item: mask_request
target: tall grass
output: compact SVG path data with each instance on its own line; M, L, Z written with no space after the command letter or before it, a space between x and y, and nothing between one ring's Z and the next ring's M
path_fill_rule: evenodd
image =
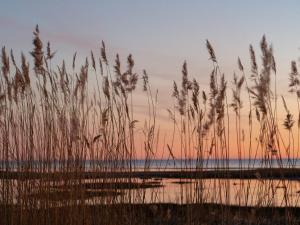
M253 168L251 162L262 156L262 166L272 169L274 166L283 169L282 157L288 156L288 167L294 168L299 151L299 118L296 139L293 131L295 120L284 98L278 102L276 75L276 65L272 48L263 36L260 44L262 67L259 69L254 50L250 45L251 72L249 77L238 57L239 74L234 74L232 84L231 97L228 83L219 65L215 51L208 40L206 44L212 66L208 90L202 90L197 79L190 79L187 62L183 62L181 83L174 82L172 96L175 100L173 109L168 109L172 131L166 144L161 142L157 116L158 93L152 89L147 72L136 73L133 56L129 54L123 65L118 54L112 64L108 56L105 43L101 43L99 56L92 51L90 55L82 65L78 65L76 52L70 65L63 60L57 68L51 64L55 54L48 42L45 49L37 26L33 34L33 48L30 60L22 53L20 59L16 59L12 50L9 55L5 47L2 48L0 86L0 120L1 160L0 199L2 224L142 224L148 221L146 216L143 221L137 221L135 204L158 203L162 202L156 189L148 190L142 187L152 184L145 179L138 179L134 174L136 156L145 155L144 172L151 169L151 160L157 158L160 145L167 154L170 160L181 159L181 171L195 171L200 176L196 179L190 176L189 184L185 184L185 179L180 180L180 191L178 198L181 205L187 204L186 217L186 224L201 224L193 205L205 206L208 202L221 205L220 217L225 225L233 221L230 209L231 199L235 199L238 206L235 220L247 217L242 214L242 207L252 205L254 212L263 206L274 207L277 187L282 187L285 210L284 219L286 224L296 223L288 207L293 205L289 197L292 192L296 192L288 180L261 179L261 175L257 171L255 186L250 179L243 179L245 169ZM201 177L207 169L210 160L214 161L213 169L228 177L230 173L231 146L235 146L238 154L240 176L239 185L232 186L230 179L206 179ZM296 98L299 116L299 77L296 62L292 60L289 86L292 93L296 93ZM137 120L135 110L136 89L142 90L146 98L144 121ZM248 99L248 127L243 126L243 91ZM124 220L120 221L114 209L105 210L100 207L91 209L92 205L119 205L118 212ZM279 118L278 107L286 110L286 117L283 122ZM126 173L128 176L117 177L111 176L112 172ZM244 158L251 158L248 165L242 164ZM191 159L197 159L195 168L191 166ZM265 217L256 217L255 222L260 223ZM8 178L13 172L18 175L13 179ZM248 224L254 223L253 219L250 214ZM29 67L29 61L33 63L33 67ZM257 128L257 138L253 128ZM152 212L156 212L157 208L151 208ZM147 199L149 191L152 197Z

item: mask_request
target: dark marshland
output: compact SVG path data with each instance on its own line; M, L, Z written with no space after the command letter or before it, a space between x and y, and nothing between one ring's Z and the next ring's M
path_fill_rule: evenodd
M232 56L236 64L231 75L225 74L217 49L208 39L201 43L206 50L208 73L200 71L201 76L190 73L188 60L183 60L179 72L170 79L162 92L158 87L154 76L143 68L132 54L120 54L103 41L85 57L76 51L70 58L43 37L43 27L36 25L33 32L30 52L3 46L1 50L0 91L0 225L140 225L248 224L300 224L300 76L297 58L290 58L289 71L280 70L273 45L264 34L255 45L244 46L249 58L243 61L237 56ZM22 28L22 33L29 34L29 43L31 32ZM3 20L2 27L12 23ZM70 39L74 43L84 44L78 40ZM223 40L219 45L227 45ZM203 84L203 76L207 83Z

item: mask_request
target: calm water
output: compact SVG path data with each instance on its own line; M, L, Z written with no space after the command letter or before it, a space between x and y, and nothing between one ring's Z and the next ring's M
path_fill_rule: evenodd
M173 169L190 168L194 169L200 167L208 170L217 169L221 169L226 168L230 170L242 169L257 168L276 168L280 167L287 168L293 167L294 168L300 168L300 159L284 159L280 161L274 160L270 160L266 161L261 159L245 159L241 160L235 159L223 160L207 159L200 162L196 160L186 160L152 160L146 163L145 160L137 160L133 161L135 168L140 169L147 167L151 169Z
M231 170L242 169L265 168L276 168L280 167L287 168L300 168L300 159L283 159L279 161L275 159L266 161L261 159L246 159L240 160L236 159L222 160L210 159L206 159L201 162L193 159L189 160L164 160L166 159L160 160L159 159L146 161L144 160L132 160L131 164L134 170L142 170L146 168L149 170L170 170L189 169L202 168L208 170L219 169L223 169L225 168ZM130 161L93 161L87 160L80 163L88 170L99 167L114 168L120 169L121 168L129 168ZM0 160L0 169L7 168L7 166L12 170L18 167L25 167L30 165L31 168L39 169L41 165L42 166L46 165L38 161L29 162L25 161L18 163L14 161L5 162ZM60 163L56 161L50 162L50 167L54 168L55 167L59 169ZM46 166L49 168L49 165Z
M127 202L130 195L133 203L195 203L203 202L250 206L295 206L300 207L300 180L250 179L252 180L230 179L148 179L146 182L155 182L161 184L161 187L153 187L145 189L131 190L126 189L116 190L122 193L120 196L92 197L87 198L86 202L90 204ZM280 167L291 168L289 167L300 168L300 159L295 159L291 160L285 159L280 162L275 160L266 162L260 159L252 160L245 159L241 160L232 159L230 160L204 160L202 163L202 168L209 170L226 168L230 170L254 168ZM201 164L195 160L153 160L149 161L141 160L132 160L132 165L135 170L142 170L146 168L150 170L175 170L189 168L195 168ZM87 170L91 170L96 167L119 168L127 168L130 161L86 161L82 164ZM24 162L18 164L12 161L4 163L0 161L0 165L4 168L8 165L12 170L20 166L25 166L32 165L34 169L38 169L43 164L37 161L32 163ZM36 192L35 188L40 188L39 182L32 181L31 191ZM94 180L85 180L84 183L93 182L107 182L100 179ZM58 167L61 165L57 162L51 162L49 167ZM145 180L136 179L133 182L145 182ZM0 181L0 187L5 184L6 181ZM93 191L104 191L100 189L90 189ZM15 190L17 196L17 188L12 188ZM52 191L58 191L55 187Z
M228 179L213 179L193 180L182 180L180 184L178 179L164 179L161 181L164 186L160 188L149 189L145 190L145 202L152 202L177 203L194 203L199 202L202 197L202 202L211 203L218 203L231 205L254 206L277 206L281 207L292 206L300 207L300 182L296 180L291 181L281 180L260 180L254 179L250 180ZM136 193L136 200L141 203L140 194Z

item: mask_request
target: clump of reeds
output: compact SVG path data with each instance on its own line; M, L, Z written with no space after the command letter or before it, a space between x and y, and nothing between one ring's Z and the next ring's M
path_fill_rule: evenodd
M222 171L225 175L230 172L231 148L236 148L241 178L245 167L242 160L248 155L254 161L261 157L263 167L271 168L284 166L282 160L283 156L289 157L288 167L295 167L296 163L294 159L299 153L300 121L299 117L297 143L294 139L294 117L283 96L282 100L286 115L282 122L278 118L278 111L276 75L277 71L272 46L268 44L264 35L260 44L262 67L257 61L254 49L250 44L250 77L239 57L238 64L240 75L234 74L232 86L232 99L229 103L227 95L229 85L221 69L212 44L207 40L206 45L213 71L209 74L209 87L206 91L195 78L191 80L186 60L182 66L180 83L174 81L173 88L174 108L168 110L174 131L170 134L170 142L161 144L157 116L158 93L151 88L148 73L144 70L140 72L136 71L134 58L130 53L124 61L125 67L118 53L112 64L105 43L101 42L99 56L92 51L82 65L77 65L77 52L69 65L64 59L57 67L53 67L52 61L56 54L49 42L44 46L38 25L33 33L32 60L22 53L18 61L12 50L9 55L3 46L1 53L0 99L0 147L1 172L9 173L17 171L18 179L0 179L0 205L5 207L1 212L7 224L14 224L14 215L20 215L17 221L21 224L60 224L60 220L51 220L56 210L67 209L63 219L66 224L94 224L94 218L114 218L103 222L107 224L118 224L118 218L109 210L95 210L90 218L87 213L91 205L120 204L120 213L126 216L125 224L134 224L142 221L136 221L133 209L135 203L147 203L146 195L150 190L139 188L148 185L146 178L142 182L133 176L136 161L141 152L145 155L144 171L151 170L151 161L159 156L159 148L167 148L168 158L180 163L180 170L194 171L201 176L198 180L192 178L184 185L185 181L180 180L180 203L197 203L203 207L207 202L221 204L220 217L223 222L231 220L231 215L227 206L233 198L241 208L250 204L258 208L263 205L274 206L277 183L272 180L262 180L259 173L256 173L255 193L251 193L250 181L245 182L240 178L235 197L233 196L229 179L218 179L205 180L201 178L202 172L207 169ZM296 94L299 116L300 82L296 62L292 60L289 87L291 92ZM138 120L135 111L135 98L138 89L142 89L146 99L144 121ZM291 189L288 181L283 179L279 181L284 190L283 201L285 206L292 205L289 196ZM242 121L245 106L243 96L244 86L249 98L248 127ZM193 206L187 204L187 224L196 224ZM111 171L130 174L122 178L110 177ZM292 224L291 213L286 209L285 222ZM90 174L105 174L100 178L86 179ZM25 179L36 174L43 175L38 179ZM160 202L159 197L153 197L149 202ZM249 139L245 140L245 129L249 129ZM89 190L101 187L98 194ZM252 122L252 116L255 112L257 120ZM257 131L254 136L252 129L256 125ZM253 169L250 160L247 169ZM288 139L282 138L287 131ZM158 193L153 190L152 197ZM239 207L237 217L241 216ZM192 159L197 159L194 166ZM129 211L124 205L129 204ZM33 62L32 68L28 62ZM15 207L13 211L9 207Z
M135 89L138 85L139 76L134 69L134 61L132 55L127 56L127 70L121 72L121 63L117 54L114 77L111 72L111 66L108 59L104 42L102 42L100 49L100 55L97 66L95 55L91 51L91 59L86 58L85 63L79 67L79 72L76 71L76 52L73 56L71 71L69 65L63 60L60 66L54 69L51 62L56 55L48 41L45 51L38 25L34 31L32 56L33 68L29 66L29 61L22 52L21 57L21 65L18 66L12 51L10 57L3 46L1 55L0 118L1 148L1 170L8 172L15 171L21 174L44 173L43 179L27 179L7 180L1 179L0 184L1 189L0 200L1 205L15 205L22 215L19 221L22 224L36 224L37 218L44 217L47 224L50 220L50 212L52 208L66 206L72 209L63 217L68 224L82 224L85 219L84 212L90 203L86 199L88 192L84 189L85 173L90 169L94 172L133 171L134 167L133 160L136 156L136 149L135 138L137 121L135 117L133 102ZM145 91L148 101L148 110L149 114L145 116L145 126L143 130L145 146L143 150L150 160L153 156L157 140L156 134L157 130L155 121L156 113L156 98L152 94L147 73L143 72L143 83L141 88ZM139 189L133 191L115 195L108 195L92 201L96 203L134 203L141 200L140 194L146 192ZM52 200L57 185L68 194L60 201ZM108 178L108 180L96 179L96 183L110 182L117 184L110 189L117 191L119 182L124 182L123 179ZM14 215L8 209L3 215L6 221L12 221ZM33 210L43 210L41 215L32 214ZM129 178L124 180L130 184L134 185L134 179ZM94 78L97 82L96 86L89 85ZM95 76L90 76L92 67ZM115 221L107 221L107 224L113 224ZM36 77L31 73L32 68ZM57 174L54 179L52 174ZM42 196L37 198L31 196Z

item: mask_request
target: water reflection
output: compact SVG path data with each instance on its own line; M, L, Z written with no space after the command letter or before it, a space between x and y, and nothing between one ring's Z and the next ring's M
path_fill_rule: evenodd
M278 206L282 207L291 206L300 206L299 198L300 196L300 181L296 180L271 180L267 179L263 180L251 179L246 180L232 179L204 179L200 180L190 179L161 179L161 187L156 187L144 189L139 189L131 190L133 201L137 203L176 203L180 204L191 203L215 203L246 206L255 206L259 207L268 206ZM129 190L124 190L123 196L128 196ZM89 201L95 203L97 198L92 201Z
M46 201L53 202L54 206L69 204L70 202L83 201L88 204L100 204L133 203L175 203L179 204L192 203L216 203L220 204L261 207L266 206L270 207L275 206L283 207L290 206L300 206L300 180L260 179L149 179L145 180L139 179L133 179L130 184L127 179L92 179L76 181L70 184L53 182L43 184L41 180L21 181L15 181L10 183L9 190L14 192L15 203L26 200L33 199L38 205ZM0 182L1 189L8 184L4 182ZM31 188L24 192L26 186ZM46 188L42 185L46 185Z

